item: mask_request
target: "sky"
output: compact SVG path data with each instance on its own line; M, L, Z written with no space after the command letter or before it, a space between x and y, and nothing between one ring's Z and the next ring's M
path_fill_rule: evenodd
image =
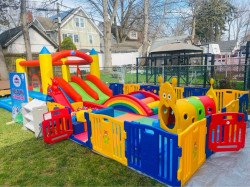
M61 7L62 10L69 10L70 8L74 8L79 6L80 5L83 7L86 12L90 12L90 6L88 6L87 1L88 0L58 0L64 5L68 7ZM250 6L249 8L250 0L229 0L237 7L239 7L239 5L244 4L248 7L250 12ZM168 15L168 21L172 27L176 26L176 24L179 24L173 19L175 16L179 16L176 14L171 14L173 15ZM28 0L28 1L36 3L47 1L45 0ZM92 15L92 19L93 18L97 20L102 20L102 18L95 14L96 15ZM223 37L223 39L227 39L228 33L229 32L224 32L226 33ZM53 9L56 9L56 5L55 4L52 6L47 6ZM190 12L189 10L182 7L182 11ZM178 6L182 5L181 3L180 4L176 4L173 6ZM233 37L233 28L231 34ZM46 12L45 12L42 14L46 15ZM46 0L48 1L52 1L54 0ZM161 0L160 0L158 1L163 1ZM173 7L172 7L170 8L175 8ZM51 14L53 13L52 11Z

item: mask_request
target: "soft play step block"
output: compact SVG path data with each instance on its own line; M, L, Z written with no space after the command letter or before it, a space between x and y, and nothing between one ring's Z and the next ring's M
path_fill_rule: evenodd
M73 134L76 135L84 132L84 126L83 122L81 122L75 121L77 122L73 122Z

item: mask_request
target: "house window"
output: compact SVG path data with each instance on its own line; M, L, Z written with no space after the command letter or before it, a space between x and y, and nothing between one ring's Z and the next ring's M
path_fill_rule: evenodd
M79 35L74 35L74 42L77 43L79 42Z
M73 38L73 34L67 34L67 37L71 38L72 41L74 41Z
M82 18L80 18L80 27L84 27L84 19Z
M79 35L75 34L67 33L69 34L64 34L62 35L63 37L64 40L66 37L72 38L71 39L74 43L78 43L79 41Z
M136 39L134 40L138 39L137 32L135 31L131 31L130 33L130 37L129 35L130 39Z
M84 18L81 18L77 17L73 20L75 20L75 26L78 27L83 28L84 26Z
M89 43L92 44L93 44L93 36L91 35L88 36L89 40Z
M67 34L62 34L63 39L65 39L67 36Z

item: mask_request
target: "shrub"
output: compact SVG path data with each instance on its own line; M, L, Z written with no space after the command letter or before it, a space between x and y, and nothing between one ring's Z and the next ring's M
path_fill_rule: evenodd
M76 50L76 45L75 45L70 37L65 37L61 44L61 50Z

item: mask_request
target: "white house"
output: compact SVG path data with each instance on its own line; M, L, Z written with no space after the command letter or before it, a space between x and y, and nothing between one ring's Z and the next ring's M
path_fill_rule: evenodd
M81 7L77 7L79 8L69 9L71 10L61 12L60 15L61 22L60 24L61 36L61 40L62 40L66 37L70 37L76 46L78 50L82 50L86 52L90 51L94 47L96 51L100 51L100 38L103 34L102 33L97 26L87 14ZM56 15L49 18L41 17L36 17L34 21L34 25L35 24L42 30L52 39L58 43L58 34L57 15Z
M0 44L5 52L10 53L26 53L23 35L21 26L15 28L7 30L4 32L0 34ZM43 32L39 29L34 24L30 24L29 27L29 33L32 53L39 53L44 46L46 46L51 53L55 52L57 48L57 44L52 40Z

